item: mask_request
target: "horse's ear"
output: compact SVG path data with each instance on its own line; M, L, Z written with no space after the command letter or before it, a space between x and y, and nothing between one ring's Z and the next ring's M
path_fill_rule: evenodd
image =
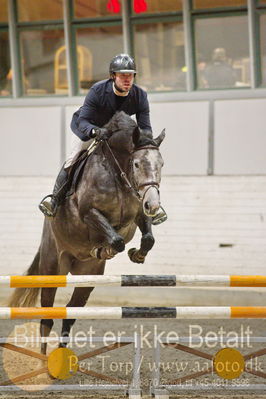
M165 130L164 128L158 137L154 139L154 141L158 147L159 147L163 140L164 140L165 136Z
M138 126L137 125L133 132L132 137L133 143L136 147L139 141L140 135L140 131Z

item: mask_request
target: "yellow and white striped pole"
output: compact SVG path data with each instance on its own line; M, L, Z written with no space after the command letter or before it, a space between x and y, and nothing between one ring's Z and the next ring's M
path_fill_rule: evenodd
M135 286L204 286L245 287L266 287L266 276L254 275L121 275L117 276L97 275L81 275L77 276L73 275L36 275L34 276L0 276L0 287L7 286L5 287L16 288L21 287L30 288L53 287L78 287L117 286L122 286L126 287Z
M204 307L46 307L33 307L29 308L25 307L18 308L14 307L4 307L0 308L0 319L107 319L140 318L181 319L211 319L209 318L220 319L249 318L257 318L262 319L266 318L266 307L209 307Z

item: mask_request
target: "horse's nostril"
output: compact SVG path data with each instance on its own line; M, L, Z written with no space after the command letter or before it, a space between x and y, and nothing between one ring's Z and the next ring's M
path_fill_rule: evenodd
M150 206L149 208L149 203L147 202L145 202L144 206L146 210L149 210Z

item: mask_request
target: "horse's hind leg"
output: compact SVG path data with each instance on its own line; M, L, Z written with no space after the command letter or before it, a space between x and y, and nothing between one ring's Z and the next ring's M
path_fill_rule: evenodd
M44 307L52 307L54 303L54 300L57 288L42 288L41 295L41 306ZM40 331L41 337L48 337L52 328L54 323L52 319L42 319L40 323ZM41 346L41 353L46 354L47 347L47 343L42 343Z
M87 262L81 262L77 261L75 262L71 271L72 275L101 275L104 273L105 261L100 261L92 258ZM95 287L79 287L75 288L71 298L66 307L84 307L90 295L94 288ZM77 319L64 319L62 325L62 329L61 336L68 338L71 329L76 320ZM59 345L62 346L66 346L66 342Z
M47 253L51 257L45 260L47 261L42 263L42 268L40 266L41 274L53 275L57 275L60 273L67 274L70 269L71 263L71 257L66 253L61 253L59 257L59 261L57 260L57 256L56 252ZM41 307L51 307L53 306L57 288L42 288L41 295ZM54 323L52 319L41 319L40 329L41 337L48 337L52 328ZM41 348L41 352L45 354L47 349L47 343L42 343ZM60 263L60 268L58 267ZM52 249L52 247L49 248Z
M94 288L95 287L77 287L79 288L75 288L71 298L68 304L67 303L67 307L81 307L85 306L88 299L90 295ZM64 319L62 325L61 337L68 338L72 327L76 320L77 319ZM60 347L66 347L68 343L60 343Z
M59 270L57 251L53 235L50 229L50 225L46 224L44 229L43 238L42 244L40 250L40 260L39 271L41 275L57 275ZM52 307L54 303L54 300L57 288L41 288L41 307ZM40 323L40 331L41 337L48 337L50 333L51 329L53 325L53 320L49 319L42 319ZM47 343L41 343L41 352L46 355Z

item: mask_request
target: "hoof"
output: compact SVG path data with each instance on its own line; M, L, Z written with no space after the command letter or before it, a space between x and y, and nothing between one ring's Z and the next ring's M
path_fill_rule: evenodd
M141 255L140 255L139 251L135 248L130 248L128 252L128 255L131 261L135 263L142 264L145 262L145 256Z
M111 248L102 248L101 255L101 259L108 260L112 259L117 253L117 251L115 251Z
M90 251L90 255L94 258L104 260L108 260L113 258L117 253L118 252L109 247L108 248L104 247L100 247L100 248L95 247Z
M116 237L116 238L112 240L111 246L115 251L120 252L124 251L125 249L125 243L123 238L119 236Z

